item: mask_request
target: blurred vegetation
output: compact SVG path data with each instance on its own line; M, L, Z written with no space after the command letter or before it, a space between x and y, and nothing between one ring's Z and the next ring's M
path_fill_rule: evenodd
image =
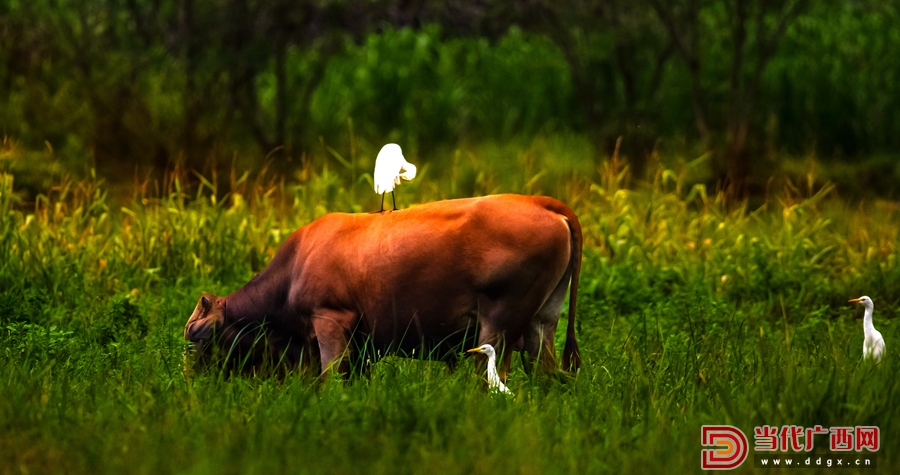
M232 377L216 372L182 373L183 325L202 291L224 295L243 285L268 262L290 232L330 210L374 210L379 202L366 183L334 172L372 159L369 153L300 168L291 182L269 172L198 176L178 167L157 187L140 182L122 204L111 198L103 178L59 182L28 206L20 202L13 174L0 175L0 294L0 473L353 473L363 468L372 473L688 473L698 469L700 425L730 423L750 434L754 425L880 426L879 468L897 467L900 387L896 321L900 282L898 205L884 200L848 205L811 170L802 182L787 181L769 191L762 206L753 209L695 181L707 157L648 166L649 180L634 181L631 169L615 156L598 164L593 181L571 170L584 152L579 143L540 143L512 159L504 148L472 149L459 153L445 170L432 167L397 191L404 203L520 190L562 197L573 206L584 227L585 251L578 305L578 336L585 364L577 378L566 383L529 379L516 358L510 384L516 395L511 401L486 394L468 359L451 375L442 364L392 357L375 364L371 376L317 386L302 378ZM875 324L887 340L887 352L880 366L862 360L862 309L846 302L865 293L875 299ZM815 446L824 451L827 437L820 437ZM753 471L751 459L741 469Z
M242 168L269 166L288 171L329 144L346 143L350 127L359 142L373 148L394 140L413 156L428 160L439 152L474 143L505 143L564 134L587 138L595 156L610 156L618 139L637 176L642 176L654 151L692 155L710 154L708 186L734 187L736 196L764 194L767 179L787 160L813 156L832 167L835 177L847 176L839 164L867 164L851 168L861 190L892 192L900 173L896 154L900 139L900 11L896 2L883 0L787 1L740 0L612 1L483 0L465 3L322 0L298 3L286 0L139 0L99 2L80 0L9 0L0 5L0 133L5 137L0 162L18 160L19 183L28 187L30 175L98 172L115 180L183 164L208 174L214 165L226 170L237 159Z

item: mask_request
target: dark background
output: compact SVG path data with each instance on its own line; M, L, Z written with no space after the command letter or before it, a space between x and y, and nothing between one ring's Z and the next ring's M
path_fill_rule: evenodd
M816 160L852 193L892 195L900 174L900 4L894 0L769 1L765 0L592 0L340 1L250 0L1 0L0 9L0 168L12 168L23 185L42 177L97 172L111 180L167 170L179 164L203 172L216 165L287 170L331 147L361 146L373 154L386 141L400 142L408 156L452 156L452 149L470 144L524 141L536 136L566 136L588 140L597 157L610 156L621 137L620 153L640 176L652 155L697 157L709 153L710 182L737 196L760 193L769 177L784 170L784 163Z

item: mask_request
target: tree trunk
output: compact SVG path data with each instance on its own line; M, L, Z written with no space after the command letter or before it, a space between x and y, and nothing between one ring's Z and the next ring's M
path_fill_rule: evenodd
M182 0L182 6L180 28L184 54L185 82L184 110L185 116L182 133L183 154L187 162L192 162L196 148L196 132L199 119L196 85L196 50L193 37L193 0Z
M745 114L736 121L731 129L728 152L727 158L729 162L728 171L725 177L725 191L732 198L739 199L743 199L747 197L749 190L749 184L751 172L751 164L747 152L747 141L749 134L749 119Z
M286 63L287 45L285 40L278 40L275 62L276 88L276 131L275 146L285 146L285 152L290 154L286 143L287 115L287 83L285 61Z
M747 156L747 140L749 132L749 109L746 94L746 86L743 75L745 55L747 12L747 5L745 0L735 0L733 13L734 19L732 68L730 78L730 109L728 113L728 140L725 173L718 177L729 197L740 200L746 197L748 189L747 184L751 170L751 164Z
M576 57L568 58L570 67L572 84L580 110L585 121L585 128L588 134L590 140L599 151L602 146L603 139L601 131L604 120L601 113L597 109L597 104L596 97L583 68L578 64Z

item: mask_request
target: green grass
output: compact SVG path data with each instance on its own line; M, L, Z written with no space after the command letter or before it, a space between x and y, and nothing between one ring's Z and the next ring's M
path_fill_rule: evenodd
M500 147L465 150L422 163L420 177L397 192L402 204L501 191L548 193L569 202L582 219L586 244L578 312L578 336L585 364L573 382L529 378L515 359L510 400L485 393L469 359L452 375L439 363L390 357L378 363L370 376L318 385L303 378L226 377L214 371L186 376L182 370L182 328L202 291L224 295L238 288L263 267L291 231L330 210L370 210L379 204L360 170L370 170L374 152L333 153L281 180L262 174L201 179L176 170L160 187L135 185L133 198L119 203L100 180L64 181L32 203L23 202L9 173L0 179L0 473L462 473L698 473L701 424L730 424L742 428L752 443L754 425L878 425L882 431L878 473L900 467L897 303L899 283L897 205L885 202L845 204L828 186L786 184L757 209L724 201L723 197L691 183L697 162L671 160L628 188L629 170L611 158L594 167L578 157L579 148L546 142L517 153ZM863 310L846 302L865 293L875 299L875 324L887 341L887 354L880 366L861 360ZM738 472L754 472L750 458Z

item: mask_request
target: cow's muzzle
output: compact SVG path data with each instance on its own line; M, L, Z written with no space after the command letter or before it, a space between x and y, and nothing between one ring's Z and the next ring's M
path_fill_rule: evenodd
M185 327L184 338L189 341L198 344L204 341L211 339L213 335L213 323L210 318L205 320L198 320L191 322Z

